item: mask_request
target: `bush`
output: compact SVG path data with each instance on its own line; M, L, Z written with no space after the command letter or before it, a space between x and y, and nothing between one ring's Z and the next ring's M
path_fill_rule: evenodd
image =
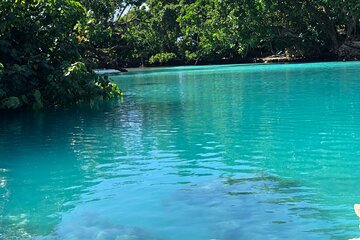
M86 10L78 1L70 0L61 0L45 1L41 0L25 1L15 1L5 0L0 2L0 19L5 20L0 22L0 109L14 109L22 107L29 107L36 110L46 107L53 107L71 104L99 96L107 98L117 96L121 94L120 90L103 77L97 76L84 62L80 49L80 45L86 38L85 33L79 26L86 24L87 19Z
M105 98L109 98L119 96L121 95L121 91L117 86L113 84L105 77L97 75L82 62L77 62L72 64L65 63L60 69L53 74L49 75L44 89L46 94L45 99L47 105L52 104L56 106L67 105L85 100L90 100L98 96Z
M159 53L150 57L149 62L151 64L157 64L161 65L169 63L175 60L176 60L176 54L174 53L170 53L164 52L166 53Z
M73 104L79 102L79 101L90 100L97 97L108 98L116 97L122 95L121 91L116 85L112 83L105 77L97 75L82 62L76 62L72 64L65 63L58 69L54 69L51 73L47 75L46 80L42 79L40 83L36 77L31 80L27 79L26 78L29 74L24 66L20 67L20 66L15 67L17 71L10 70L8 71L0 71L0 73L5 72L4 76L8 76L12 74L17 74L19 79L25 78L30 86L20 91L20 87L18 90L8 87L4 89L0 88L0 109L14 109L27 106L36 111L40 110L45 107L49 108ZM9 82L0 78L1 82ZM25 69L23 73L20 69Z

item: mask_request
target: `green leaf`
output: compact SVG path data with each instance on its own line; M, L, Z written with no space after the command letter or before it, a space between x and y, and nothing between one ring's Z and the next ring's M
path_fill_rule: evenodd
M16 97L12 96L12 97L7 98L2 101L0 105L0 108L13 109L15 109L21 106L21 103L18 97Z
M40 102L41 100L41 92L39 90L35 90L33 94L34 97L36 102Z

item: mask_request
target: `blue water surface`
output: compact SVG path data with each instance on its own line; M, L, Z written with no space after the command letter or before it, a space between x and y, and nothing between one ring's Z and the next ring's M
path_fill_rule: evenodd
M360 62L328 63L270 65L254 64L161 68L134 70L112 79L126 92L124 98L113 102L98 101L68 109L35 113L2 113L0 120L0 239L47 239L184 240L302 239L348 239L360 237L359 222L353 211L353 204L360 201Z

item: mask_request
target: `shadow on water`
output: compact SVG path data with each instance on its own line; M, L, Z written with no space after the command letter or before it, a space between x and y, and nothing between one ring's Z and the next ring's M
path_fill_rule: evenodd
M343 237L342 232L337 229L332 230L332 225L328 218L328 214L332 211L325 211L321 210L320 206L310 201L312 197L313 193L311 189L306 190L297 182L264 173L264 175L249 175L237 179L229 176L220 178L223 180L179 189L165 204L169 211L177 212L176 208L180 206L191 209L188 214L189 224L196 224L195 221L206 221L211 223L207 230L214 239L260 239L266 236L266 238L287 239L303 239L305 231L310 239L327 239L338 235ZM312 218L321 219L316 227L322 227L328 231L318 231L318 229L313 229Z

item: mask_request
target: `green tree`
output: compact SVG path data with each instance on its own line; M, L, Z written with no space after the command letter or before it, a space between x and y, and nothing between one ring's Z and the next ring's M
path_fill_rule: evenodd
M217 62L226 59L240 60L245 58L268 54L273 54L279 51L285 52L290 55L301 55L306 57L317 56L335 55L340 45L348 38L357 36L359 32L359 19L360 9L358 0L347 1L343 0L300 0L245 0L241 1L227 0L165 0L157 1L147 0L143 8L135 8L129 15L138 20L127 26L128 41L132 43L132 52L144 62L158 54L174 53L177 58L189 63L208 62Z
M0 109L14 108L29 106L36 110L40 109L44 106L48 107L64 105L99 96L107 97L113 94L113 90L119 93L109 81L95 75L84 62L78 48L83 34L78 31L78 26L86 23L86 10L78 1L70 0L57 0L45 1L41 0L27 1L20 1L2 0L0 4L0 62L4 65L0 78Z

